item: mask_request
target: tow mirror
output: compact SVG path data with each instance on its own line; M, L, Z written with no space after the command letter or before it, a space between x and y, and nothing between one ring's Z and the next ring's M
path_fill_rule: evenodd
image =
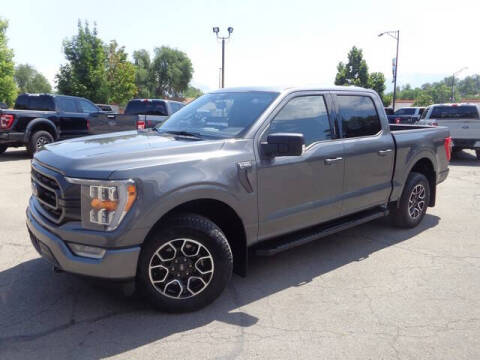
M295 133L274 133L267 136L267 142L261 143L261 147L263 154L270 157L285 156L300 156L303 151L304 142L304 138L303 134Z

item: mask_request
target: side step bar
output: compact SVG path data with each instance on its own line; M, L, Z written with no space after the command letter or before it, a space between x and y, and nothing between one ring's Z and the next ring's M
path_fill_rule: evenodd
M356 214L347 216L327 223L272 239L266 241L258 246L255 250L255 254L259 256L271 256L281 252L310 242L338 232L388 215L389 211L385 206L373 209L367 210Z

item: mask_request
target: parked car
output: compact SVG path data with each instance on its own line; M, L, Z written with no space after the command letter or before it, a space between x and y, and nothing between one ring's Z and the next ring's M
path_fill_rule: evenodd
M422 114L426 107L404 107L406 108L401 108L395 111L392 115L388 115L389 122L396 124L413 124L417 122L420 118Z
M479 105L468 103L462 103L458 104L437 104L429 106L424 112L418 124L426 125L441 126L447 127L450 131L453 143L453 151L459 151L466 149L470 149L475 150L477 159L480 160L480 128Z
M33 192L27 211L27 224L34 248L58 269L73 273L109 279L135 279L137 284L160 309L177 312L196 310L212 302L225 288L233 271L246 275L249 250L261 255L271 255L353 226L389 215L398 227L413 228L422 221L428 206L435 206L438 184L447 178L451 147L448 128L407 125L389 125L379 96L372 90L350 87L328 88L249 88L223 89L204 95L171 116L161 126L151 130L99 135L48 145L34 156L32 163Z
M385 107L385 109L384 107L386 115L393 115L394 113L393 108L389 107Z
M113 115L102 112L97 106L87 99L78 97L48 94L21 94L17 99L13 110L0 110L0 153L4 152L8 147L26 146L29 153L33 154L45 144L60 140L100 133L134 129L135 127L128 124L124 127L112 119ZM106 124L106 126L100 126L96 123Z

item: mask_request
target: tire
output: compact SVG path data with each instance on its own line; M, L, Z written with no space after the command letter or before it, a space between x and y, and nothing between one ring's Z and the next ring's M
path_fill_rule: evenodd
M391 214L392 221L395 226L403 228L412 228L418 225L424 217L430 200L430 186L428 180L423 174L415 172L411 172L408 177L400 199L399 206L392 209Z
M452 153L458 153L462 151L464 149L457 147L453 147L452 149Z
M6 145L0 145L0 154L3 154L8 148L8 146Z
M476 149L475 152L476 152L476 156L477 160L480 160L480 149Z
M29 142L27 145L27 150L30 155L32 155L38 151L44 145L54 142L54 138L53 137L49 132L42 130L34 132L31 136Z
M138 287L158 309L167 312L189 312L197 310L210 304L221 294L231 277L233 266L233 255L227 239L219 227L207 218L194 214L183 214L171 218L149 237L144 245L140 256L137 277Z

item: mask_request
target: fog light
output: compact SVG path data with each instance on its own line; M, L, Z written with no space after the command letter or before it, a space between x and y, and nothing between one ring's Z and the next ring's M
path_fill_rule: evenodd
M84 245L70 243L69 246L71 250L74 254L78 256L96 259L101 259L104 257L106 250L101 248Z

